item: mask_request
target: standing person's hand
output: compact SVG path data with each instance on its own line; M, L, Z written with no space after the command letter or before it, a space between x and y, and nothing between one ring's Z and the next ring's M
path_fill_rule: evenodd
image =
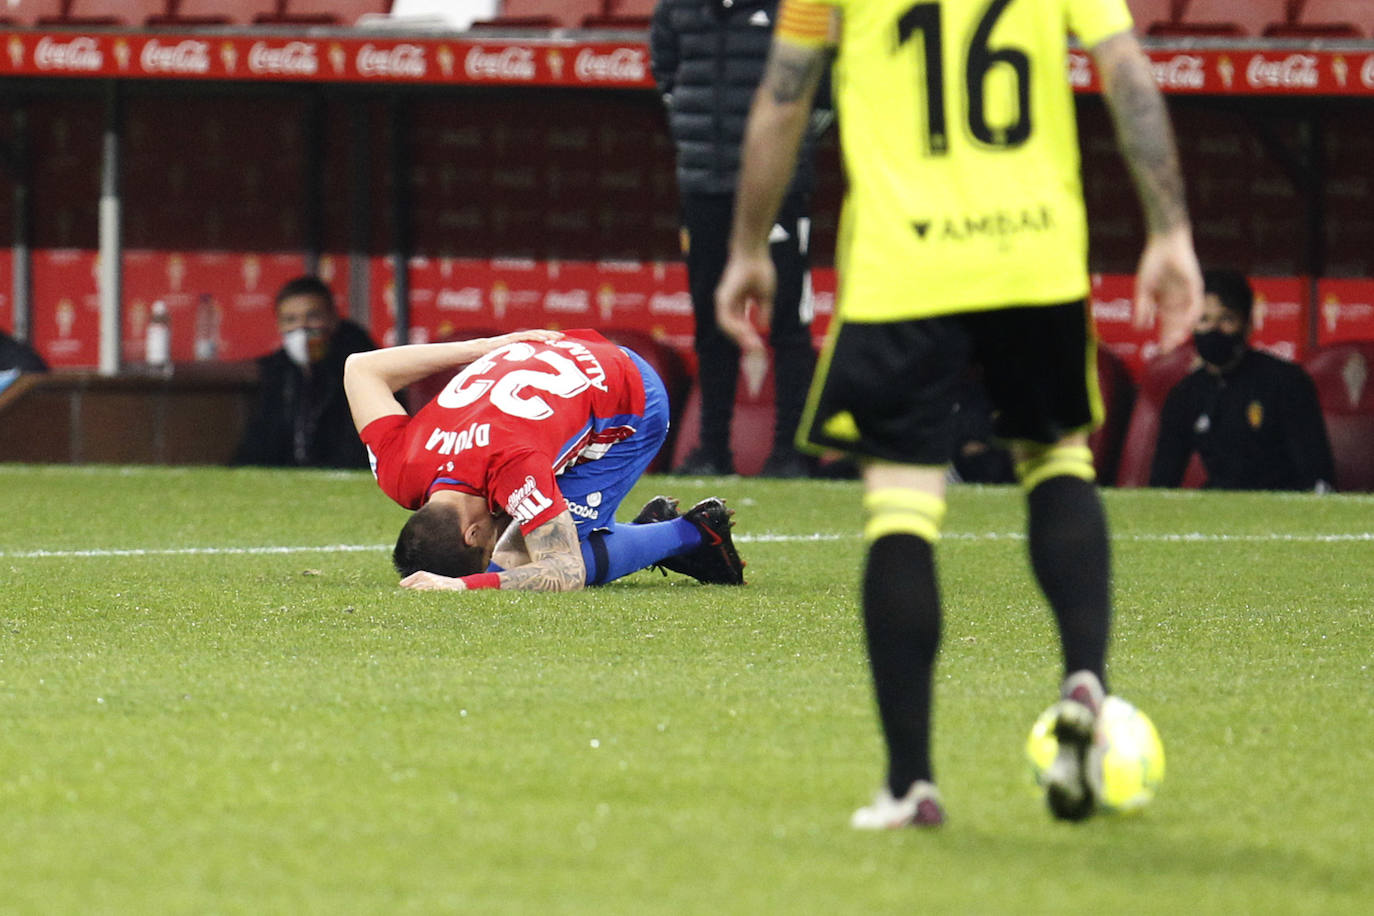
M1158 320L1159 338L1162 352L1169 352L1189 338L1201 314L1203 305L1203 282L1189 227L1183 226L1164 234L1152 235L1148 240L1137 269L1134 314L1136 328L1145 328Z
M776 271L766 246L762 251L743 254L732 252L715 294L717 322L720 328L746 352L759 352L766 348L759 331L770 327L776 282Z

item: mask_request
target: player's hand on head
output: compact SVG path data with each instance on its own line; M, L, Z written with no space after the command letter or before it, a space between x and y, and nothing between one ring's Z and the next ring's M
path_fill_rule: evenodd
M452 578L424 571L418 571L402 579L399 584L402 588L418 590L466 590L466 584L459 578Z
M716 291L716 318L721 330L730 337L745 351L761 351L766 348L759 331L769 328L776 285L776 271L765 248L761 254L741 255L732 253Z
M560 331L545 329L527 329L508 333L493 339L493 343L497 346L504 346L510 343L525 341L549 342L563 338L564 334Z
M1136 328L1145 328L1158 321L1158 334L1162 352L1169 352L1189 338L1202 311L1203 299L1203 282L1190 231L1185 226L1166 234L1151 236L1142 255L1137 272L1134 316Z

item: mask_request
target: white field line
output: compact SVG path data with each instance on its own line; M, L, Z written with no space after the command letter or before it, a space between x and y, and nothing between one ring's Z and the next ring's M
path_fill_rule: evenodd
M132 557L278 555L381 552L392 550L391 544L334 544L324 545L158 548L125 548L0 550L0 559L90 558ZM1225 534L1193 532L1153 534L1118 534L1111 537L1114 541L1148 543L1324 543L1374 542L1374 532L1323 534ZM735 536L735 542L745 544L829 542L859 539L859 533L765 534ZM977 542L1025 541L1025 534L1020 532L946 532L941 536L946 541Z

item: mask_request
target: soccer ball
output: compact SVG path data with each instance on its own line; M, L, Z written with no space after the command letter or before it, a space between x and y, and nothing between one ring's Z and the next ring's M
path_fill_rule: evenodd
M1113 813L1131 813L1140 810L1153 798L1165 775L1165 754L1158 732L1148 716L1129 702L1116 696L1107 696L1097 722L1094 746L1090 755L1090 778L1098 787L1098 801L1101 810ZM1046 775L1057 754L1058 746L1054 735L1055 707L1051 706L1034 723L1027 742L1026 751L1037 786L1043 788Z

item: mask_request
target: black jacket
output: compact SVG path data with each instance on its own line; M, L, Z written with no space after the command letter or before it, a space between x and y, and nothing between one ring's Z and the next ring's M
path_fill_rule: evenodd
M24 372L44 372L48 370L48 366L38 353L31 346L16 339L4 331L0 331L0 370L7 370L16 368Z
M1200 366L1172 388L1161 411L1159 435L1150 476L1150 486L1178 487L1192 452L1199 453L1207 473L1207 488L1238 490L1312 490L1318 483L1333 484L1333 459L1314 382L1301 367L1256 350L1248 350L1235 368L1220 376Z
M652 19L650 39L652 72L668 107L669 128L677 151L677 176L679 191L684 194L732 194L735 190L745 125L755 90L762 79L779 3L775 0L658 0ZM801 151L790 193L810 191L812 181L812 152L809 132ZM818 91L816 108L829 110L828 80Z
M340 322L325 356L307 377L282 348L258 359L260 392L256 411L249 421L232 463L242 465L362 468L368 465L365 449L354 427L343 389L343 365L349 354L376 349L376 345L362 327L346 320Z

